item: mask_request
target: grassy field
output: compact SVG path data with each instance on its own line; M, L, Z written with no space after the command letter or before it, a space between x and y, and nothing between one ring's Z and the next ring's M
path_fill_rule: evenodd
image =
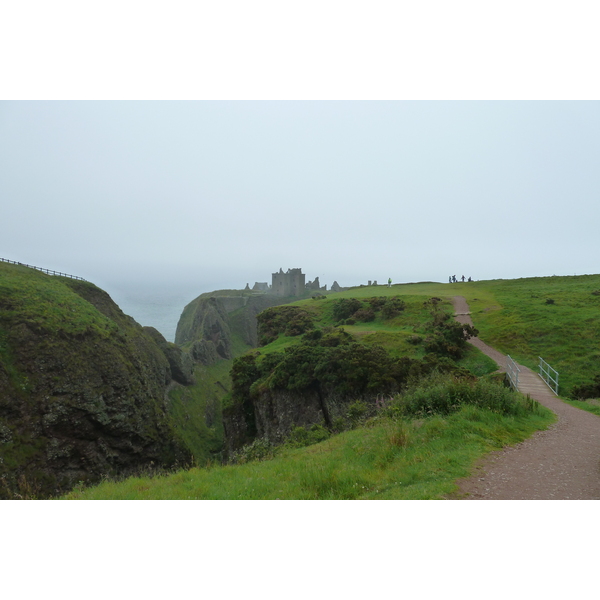
M132 478L120 483L107 482L95 488L74 491L67 498L197 499L428 499L452 497L456 490L456 480L468 475L475 461L491 450L520 441L552 422L555 416L540 406L521 416L505 415L475 406L464 406L452 414L435 414L393 419L382 415L361 426L305 448L282 447L271 459L241 464L194 469L154 478ZM344 325L344 329L365 344L379 344L395 356L423 357L423 349L409 339L423 330L430 315L422 302L433 296L442 298L441 309L451 311L451 297L463 295L469 303L474 324L482 340L534 370L540 355L560 372L561 396L568 397L571 386L589 381L599 371L600 323L600 274L590 276L533 278L450 284L424 283L371 287L363 286L327 296L324 300L307 299L294 303L310 313L317 328L332 325L333 300L340 298L356 298L365 300L374 296L403 296L407 308L394 319ZM495 363L470 346L460 364L480 377L495 371ZM261 350L261 354L280 351L298 342L299 337L282 336ZM600 414L598 403L571 401L574 406Z
M335 320L332 313L335 301L341 298L357 298L364 301L374 297L393 297L401 295L406 307L398 315L386 320L378 313L373 321L341 325L345 331L361 342L367 345L381 345L394 357L407 356L414 358L422 358L425 352L422 346L411 342L415 335L425 336L428 332L427 326L431 319L431 308L424 305L425 300L433 296L440 297L439 309L448 313L453 314L453 306L450 297L442 298L439 292L445 289L439 284L418 284L407 286L393 286L361 287L337 294L332 294L323 300L316 301L311 299L299 301L287 306L299 306L311 315L315 327L320 328L335 325ZM486 364L485 374L496 370L495 363L474 348L469 348L469 360L465 361L465 366L471 362L478 363L478 374L484 374L481 367ZM261 353L279 352L290 346L299 342L301 338L281 335L278 339L259 349Z
M580 276L526 278L511 280L496 280L456 284L422 283L371 287L363 286L330 296L325 302L330 302L335 297L352 297L365 298L376 295L389 296L437 296L448 300L455 295L464 296L469 304L473 322L483 340L500 351L511 355L517 362L536 370L540 356L560 373L560 396L568 397L572 386L590 381L595 373L600 373L600 275L584 275Z
M560 394L568 397L572 386L592 379L593 374L600 372L600 296L592 293L600 289L600 275L589 276L536 278L485 283L486 290L494 295L498 308L486 307L479 301L475 302L474 321L483 339L498 350L508 353L519 362L531 368L536 368L540 356L560 373Z

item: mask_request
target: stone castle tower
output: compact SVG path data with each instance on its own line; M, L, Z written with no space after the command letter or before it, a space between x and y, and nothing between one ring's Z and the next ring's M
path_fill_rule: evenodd
M303 294L305 290L305 274L301 273L301 268L289 269L285 274L280 267L280 272L272 274L272 280L271 293L278 296L299 296Z

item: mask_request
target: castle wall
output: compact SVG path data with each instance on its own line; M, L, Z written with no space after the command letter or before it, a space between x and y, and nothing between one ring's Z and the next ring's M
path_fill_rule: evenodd
M289 269L285 274L280 268L280 272L272 274L272 282L271 293L272 293L278 296L298 296L302 295L305 289L305 274L303 274L299 268L294 269Z

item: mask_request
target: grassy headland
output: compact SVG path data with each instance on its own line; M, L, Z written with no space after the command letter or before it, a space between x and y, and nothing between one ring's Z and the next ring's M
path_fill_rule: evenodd
M473 463L486 452L525 439L535 430L546 427L554 418L550 412L536 405L514 415L474 404L464 404L448 414L434 408L416 415L403 412L394 415L383 409L368 420L353 419L352 429L335 434L318 427L297 429L284 446L275 447L259 439L236 457L243 464L210 466L155 478L133 478L121 483L107 482L96 488L72 492L68 498L202 498L206 499L265 498L297 499L310 498L444 498L456 491L455 480L468 475ZM479 282L468 284L420 284L355 288L320 300L305 299L291 305L305 310L316 329L326 330L336 325L366 346L381 346L392 356L420 359L428 352L423 344L431 317L431 307L424 304L430 297L439 297L438 310L452 313L451 295L464 295L471 304L475 325L479 326L481 315L503 317L502 306L496 296L497 282ZM340 320L334 313L335 301L344 298L358 299L366 310L372 297L391 298L402 296L404 308L388 319L376 310L374 317L366 321ZM289 322L259 351L261 356L280 353L301 343L302 336L289 329ZM495 371L495 364L470 345L458 363L480 377ZM492 321L487 318L488 331L503 327L503 318ZM504 391L512 397L511 402L524 406L528 402L518 395ZM297 448L299 438L305 443L316 442L307 447ZM388 403L408 401L405 394ZM412 393L429 397L430 392L420 392L415 388Z
M536 370L540 356L560 373L561 396L569 397L572 386L590 381L595 373L600 373L600 281L600 275L581 275L525 278L512 280L494 280L456 284L422 283L372 287L358 287L336 294L334 298L345 297L365 298L373 295L390 296L438 296L447 300L456 295L464 296L469 304L473 323L486 343L502 352L509 354L518 362Z
M417 414L405 410L389 411L392 405L408 406L413 398L448 398L452 381L435 384L426 382L393 398L368 419L352 419L352 429L337 434L317 428L298 428L285 445L276 448L260 440L238 456L240 464L195 469L157 478L138 478L73 492L68 498L331 499L418 499L450 497L456 489L455 480L467 476L475 461L490 450L519 442L555 420L550 412L512 392L481 391L486 398L499 394L511 394L506 403L522 407L511 414L475 403L458 403L452 412L439 411L435 407ZM549 277L450 284L426 283L353 288L317 301L308 298L293 304L307 312L316 328L325 329L337 325L365 345L381 346L392 356L423 357L426 351L422 342L427 333L428 309L422 304L430 297L440 297L439 309L451 312L451 296L464 295L470 306L472 318L482 340L535 370L540 355L560 372L562 397L568 397L573 386L591 381L597 370L600 339L600 274L572 277ZM405 302L404 310L388 320L380 314L367 321L336 323L333 303L342 298L353 298L365 303L372 297L392 298L400 296ZM476 385L494 385L484 381L495 368L494 363L471 346L457 363L484 380ZM262 356L285 351L302 342L300 336L283 332L259 350ZM597 403L570 401L574 405L600 414ZM319 441L304 448L295 446Z

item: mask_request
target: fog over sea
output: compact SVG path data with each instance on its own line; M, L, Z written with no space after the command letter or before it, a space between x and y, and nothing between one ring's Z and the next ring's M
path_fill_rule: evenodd
M132 316L141 326L151 326L155 328L170 342L174 342L177 324L185 306L204 292L211 291L202 286L198 286L195 290L188 286L182 287L173 286L147 285L143 286L119 284L118 286L108 286L104 288L125 314Z

